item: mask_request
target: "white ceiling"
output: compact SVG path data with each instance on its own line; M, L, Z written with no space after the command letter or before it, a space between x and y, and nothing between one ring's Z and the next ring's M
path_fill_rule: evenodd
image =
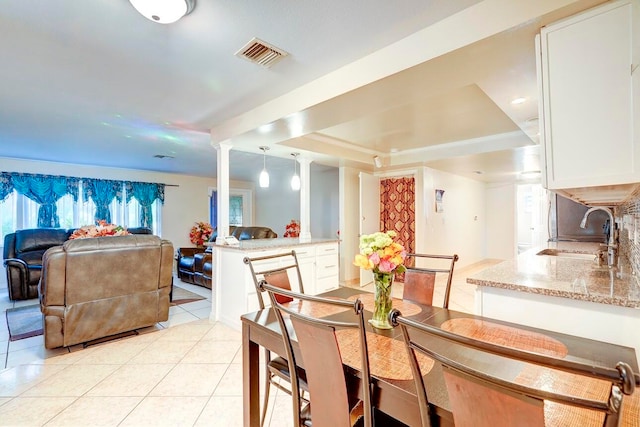
M0 156L9 157L215 176L215 149L210 144L228 140L235 146L231 153L231 174L234 179L255 179L255 171L263 165L257 146L272 146L270 168L291 168L291 151L299 151L315 160L313 165L370 164L373 155L381 156L386 168L419 163L490 182L517 179L517 171L539 169L537 146L537 97L533 38L541 25L603 1L555 1L571 5L555 11L556 5L545 6L551 13L525 22L459 49L443 48L445 53L423 63L402 65L403 58L413 58L417 52L399 52L397 61L363 69L353 80L361 85L326 77L350 70L362 70L362 61L389 50L419 33L476 11L469 7L500 8L500 0L402 0L297 1L199 0L193 12L175 24L163 25L146 20L125 0L5 1L0 9ZM233 54L255 36L288 52L289 56L268 70L239 58ZM319 97L304 98L305 88L325 81ZM447 44L447 38L431 39L424 49ZM514 107L509 102L522 95L528 100ZM528 4L528 0L503 0L507 3ZM367 75L369 71L382 74L382 79ZM153 155L172 156L160 160Z

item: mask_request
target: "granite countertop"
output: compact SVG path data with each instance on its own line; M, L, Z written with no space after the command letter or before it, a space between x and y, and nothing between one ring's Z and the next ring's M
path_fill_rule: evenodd
M270 238L268 239L261 239L241 240L238 245L224 245L210 244L206 245L218 249L226 249L248 251L271 249L282 247L300 246L339 242L339 239L333 238L313 238L309 239L291 238Z
M617 267L608 268L605 260L604 265L598 266L595 255L599 247L599 243L575 242L550 242L546 246L526 251L514 259L503 262L467 278L467 282L480 286L492 287L539 294L634 308L640 308L640 286L627 261L621 256ZM537 254L545 249L549 252L557 251L560 256ZM586 256L578 254L593 254L593 258Z

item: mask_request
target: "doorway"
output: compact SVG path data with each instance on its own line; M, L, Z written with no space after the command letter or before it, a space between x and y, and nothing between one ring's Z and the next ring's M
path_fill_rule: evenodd
M518 184L517 189L516 200L517 244L518 254L523 252L532 248L541 247L548 239L549 235L547 227L549 202L548 199L548 192L542 188L541 184Z

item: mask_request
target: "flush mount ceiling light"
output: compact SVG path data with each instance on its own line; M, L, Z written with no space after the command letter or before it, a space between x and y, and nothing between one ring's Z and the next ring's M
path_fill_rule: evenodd
M148 19L158 23L167 24L173 23L189 13L194 9L196 0L129 0L135 9L141 14Z
M373 159L375 167L380 168L382 167L382 161L379 156L374 156Z
M292 190L297 191L299 191L301 187L301 183L300 178L297 172L297 157L300 153L291 153L294 159L294 174L291 180L291 186Z
M259 149L263 151L263 169L260 174L259 177L259 186L262 188L268 188L269 186L269 175L266 169L266 152L270 148L266 146L260 146Z
M525 97L520 97L513 99L511 102L512 105L516 105L521 104L527 101L527 98Z

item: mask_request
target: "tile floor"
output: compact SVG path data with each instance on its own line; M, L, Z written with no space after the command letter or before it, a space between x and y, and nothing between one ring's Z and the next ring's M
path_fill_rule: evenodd
M76 346L69 349L45 350L40 336L9 343L5 316L0 316L0 426L59 426L241 426L242 419L241 334L221 324L211 323L208 319L211 308L211 292L203 288L176 281L179 285L208 299L172 307L169 320L145 330L139 335L88 347ZM471 313L474 309L474 286L466 284L466 276L495 263L488 261L455 271L450 308ZM267 427L291 426L291 397L274 389L269 404ZM11 303L6 288L0 290L0 313L10 307L35 303L32 301ZM434 304L442 303L443 284L438 281ZM401 295L401 284L394 287L394 294Z

